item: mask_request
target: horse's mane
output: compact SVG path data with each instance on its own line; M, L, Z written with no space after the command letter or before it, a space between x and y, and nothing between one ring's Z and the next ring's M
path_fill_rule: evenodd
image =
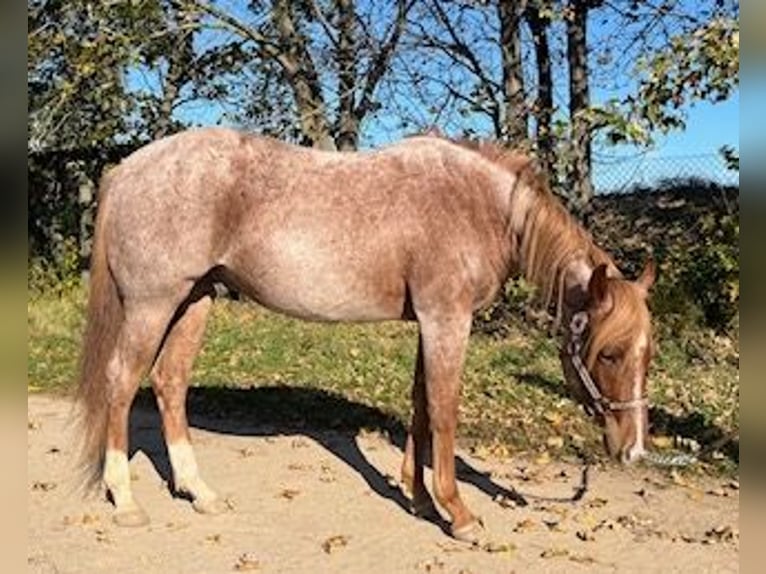
M610 256L596 245L589 234L564 207L561 202L553 193L533 156L508 148L494 142L446 138L438 132L425 134L447 140L464 148L474 151L490 161L515 174L518 181L517 187L525 196L523 200L528 206L522 232L518 238L518 259L523 277L538 287L543 304L547 307L556 299L556 321L560 321L564 291L564 280L568 265L577 258L584 259L594 268L602 263L607 264L610 276L619 277L620 273Z

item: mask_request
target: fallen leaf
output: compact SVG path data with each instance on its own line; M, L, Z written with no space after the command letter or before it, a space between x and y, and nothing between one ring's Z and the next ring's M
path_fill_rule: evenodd
M220 544L222 536L221 534L212 534L205 537L205 541L209 543L216 544Z
M673 440L671 437L659 435L660 436L651 436L650 440L653 446L658 449L670 449L673 445Z
M260 564L258 560L253 557L250 554L244 553L238 557L236 562L233 568L237 571L253 571L259 568Z
M464 543L452 542L437 542L436 544L443 552L448 553L454 553L463 552L467 549L473 549L473 546L467 547Z
M335 550L339 548L345 547L348 543L349 537L342 535L335 535L325 540L322 544L322 548L326 554L330 554Z
M559 436L553 436L546 439L546 444L549 448L558 449L562 448L564 445L564 439Z
M422 561L417 564L417 567L426 571L427 572L431 572L435 570L442 570L445 564L438 557L434 557L431 559Z
M542 520L543 524L552 532L562 533L566 531L561 527L561 522L554 520Z
M284 489L276 496L283 498L287 500L292 500L300 494L300 491L295 489Z
M526 532L530 530L533 530L536 526L535 522L531 519L527 518L526 519L519 521L513 529L513 532L519 533L522 532Z
M608 500L604 498L598 498L598 497L591 500L587 503L587 506L591 508L600 508L605 506L608 502Z
M592 528L594 532L596 532L605 529L611 530L615 530L617 523L613 520L609 519L605 519Z
M547 559L552 558L565 557L569 555L569 550L562 548L551 548L543 551L540 555L541 558Z
M534 459L534 463L538 465L543 466L549 464L551 460L550 454L545 450Z
M563 420L563 418L561 414L557 412L551 411L547 411L543 416L544 419L552 425L556 427L560 426Z
M492 553L501 553L512 552L516 550L516 546L511 543L501 543L487 542L481 547L485 552Z
M715 527L705 533L706 540L714 542L733 542L739 539L739 531L736 529L728 525L721 526Z
M579 555L573 554L569 556L569 560L577 563L586 564L593 564L598 563L596 559L590 556L586 555Z

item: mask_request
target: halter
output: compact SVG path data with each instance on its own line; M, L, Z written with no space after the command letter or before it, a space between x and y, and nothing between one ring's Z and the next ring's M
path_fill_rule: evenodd
M582 385L588 393L592 401L593 410L600 415L616 411L629 410L648 406L648 398L645 396L627 401L613 401L603 395L598 388L583 362L580 354L583 347L583 337L588 325L589 320L586 312L582 311L573 315L570 325L570 340L566 347L566 353L576 371Z

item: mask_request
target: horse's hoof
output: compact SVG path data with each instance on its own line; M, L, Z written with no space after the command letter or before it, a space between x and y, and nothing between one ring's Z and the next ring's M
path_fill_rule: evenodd
M203 499L196 499L192 501L192 506L196 512L202 514L215 515L225 513L229 508L225 501L220 498L216 497L215 498Z
M481 545L484 541L487 535L486 530L481 519L476 519L458 528L452 528L452 535L456 540L474 545Z
M128 509L115 511L112 517L113 522L118 526L123 527L140 527L148 525L150 521L149 517L143 509L137 506Z

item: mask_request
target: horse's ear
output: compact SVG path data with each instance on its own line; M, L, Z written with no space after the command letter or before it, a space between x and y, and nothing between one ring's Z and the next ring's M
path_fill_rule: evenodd
M641 274L636 281L637 284L646 295L655 282L656 274L656 266L654 260L650 258L647 262Z
M607 264L601 264L595 268L588 283L588 294L593 305L598 306L604 303L607 297Z

